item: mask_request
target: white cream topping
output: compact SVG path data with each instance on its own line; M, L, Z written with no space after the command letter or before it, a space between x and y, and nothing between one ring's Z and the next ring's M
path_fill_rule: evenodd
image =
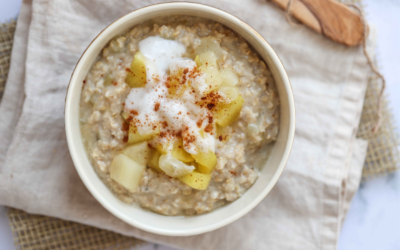
M191 59L182 57L186 50L185 46L181 43L176 41L168 40L158 37L149 37L139 42L139 50L146 58L146 66L147 82L145 88L132 88L125 102L125 109L129 111L134 110L139 114L135 117L142 123L138 127L139 134L146 133L153 129L153 124L169 124L166 126L161 126L161 132L170 133L177 133L181 131L184 142L184 149L191 154L197 154L198 150L205 152L210 151L215 152L215 140L214 136L207 133L201 132L209 123L207 117L211 116L206 107L201 107L195 103L201 101L202 94L188 87L180 97L168 94L168 89L166 85L169 75L177 74L183 70L191 71L196 67L196 63ZM197 86L201 89L206 89L207 85L204 75L200 73L190 79ZM152 142L166 144L168 139L164 137L156 137ZM189 140L186 138L195 138L195 140ZM188 79L183 83L187 83Z
M159 166L168 176L175 177L183 176L184 175L192 172L195 168L194 166L189 166L178 160L174 158L170 155L162 155L160 158L159 162Z
M155 70L151 73L162 75L166 74L169 68L171 61L177 58L181 58L184 52L185 54L186 48L183 44L176 41L163 39L164 38L153 36L145 39L139 42L139 49L142 54L149 60L147 61L153 62L153 66ZM147 74L150 76L153 74ZM147 67L148 62L146 62Z

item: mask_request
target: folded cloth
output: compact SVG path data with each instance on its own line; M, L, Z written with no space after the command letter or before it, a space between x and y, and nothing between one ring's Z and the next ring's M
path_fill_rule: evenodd
M291 155L286 168L280 179L269 195L254 209L238 221L215 231L192 237L166 237L145 232L126 224L110 214L89 193L77 175L68 151L64 128L64 100L71 73L80 56L93 38L107 25L121 16L140 7L159 2L152 0L133 1L127 0L114 1L102 0L24 0L20 13L12 55L11 69L0 109L0 204L22 209L30 213L47 215L91 225L147 240L184 249L335 249L341 225L352 197L357 189L366 152L366 142L355 138L370 70L361 48L348 48L330 41L300 25L294 27L286 23L282 11L267 2L259 0L248 0L245 5L241 0L203 0L199 2L220 8L239 17L258 31L266 38L279 55L290 77L295 97L296 113L296 135Z

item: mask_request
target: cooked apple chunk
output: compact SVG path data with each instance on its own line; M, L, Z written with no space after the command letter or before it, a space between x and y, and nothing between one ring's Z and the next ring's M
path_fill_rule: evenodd
M167 152L170 152L173 157L185 163L189 163L194 161L194 159L190 154L185 151L183 147L183 143L182 139L178 139L174 141L173 142L172 150L169 146L171 144L163 144L165 145L160 144L156 144L155 146L158 151L159 152L164 155L169 153Z
M159 160L161 155L159 151L158 153L158 150L152 149L151 151L149 160L147 164L150 167L159 172L163 172L163 171L159 166Z
M178 178L180 179L180 180L189 186L195 189L202 190L208 189L207 188L211 179L211 175L209 174L205 174L195 171L194 171L191 173Z
M244 101L243 97L240 94L234 101L228 104L224 104L222 103L218 105L217 112L217 124L222 127L225 127L230 125L239 117Z
M124 111L122 111L121 114L122 117L126 122L127 120L130 116L130 114L128 112Z
M203 37L205 38L201 38L200 44L199 46L195 48L195 53L198 54L202 54L202 53L210 51L214 53L218 59L222 58L223 54L223 52L218 41L213 37Z
M139 184L141 178L145 169L145 165L139 163L131 159L127 156L123 154L118 154L113 160L110 167L110 177L115 181L127 189L131 192L135 191Z
M149 159L150 153L151 153L151 149L148 145L148 142L146 141L142 141L144 142L137 143L129 146L124 149L123 154L124 154L133 160L143 165L146 165Z
M204 174L211 174L212 170L213 172L214 167L212 168L198 164L197 167L197 171Z
M219 88L219 87L222 83L222 80L219 72L218 69L217 69L213 67L209 67L205 65L203 65L199 67L199 70L204 73L205 73L205 80L208 86L205 92L206 93L208 93Z
M222 86L218 91L224 96L224 102L229 103L230 103L238 98L239 94L237 87L226 86Z
M235 71L230 67L223 69L219 72L221 72L222 81L223 85L230 86L235 86L238 84L239 80L239 78Z
M229 140L232 136L232 128L228 126L229 127L222 127L217 125L216 134L217 139L220 141L225 142L229 141Z
M197 64L200 68L200 66L212 67L218 69L217 58L213 51L208 51L198 55L199 56L195 58L195 60ZM197 58L197 62L196 59L196 58Z
M194 166L187 165L181 161L175 158L168 154L166 155L161 155L160 159L159 160L159 166L165 173L166 174L171 177L179 177L187 174L192 172L195 168Z
M175 158L185 163L189 163L194 161L194 158L188 153L183 149L183 142L182 140L179 140L175 141L173 148L171 152L171 155Z
M210 150L211 151L205 152L199 152L195 155L192 155L196 162L211 170L210 173L214 167L215 167L217 163L217 159L215 153Z
M194 60L196 63L197 67L200 67L201 65L199 55L196 55L195 59Z
M195 57L195 61L200 71L205 74L205 80L207 84L205 89L199 90L204 93L208 93L219 88L223 81L222 80L221 75L219 71L219 67L217 62L217 58L214 53L215 52L209 51L203 53L198 55Z
M131 144L149 140L153 138L157 135L160 134L160 128L159 126L155 126L154 129L151 130L146 133L144 133L140 134L135 124L131 122L129 128L129 134L128 143Z
M138 51L135 55L133 60L131 64L130 70L129 70L126 79L125 77L125 82L131 87L133 88L144 87L146 83L146 76L147 78L146 71L145 59L144 55L139 52Z

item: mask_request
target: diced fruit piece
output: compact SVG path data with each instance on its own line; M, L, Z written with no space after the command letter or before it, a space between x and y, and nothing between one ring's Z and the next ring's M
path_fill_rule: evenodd
M200 66L212 67L218 69L217 60L217 58L213 51L208 51L198 55L198 61Z
M153 149L152 149L150 154L150 158L147 164L150 167L154 169L159 172L163 172L161 168L159 166L159 159L161 155L157 150Z
M223 69L219 72L221 72L222 83L227 86L236 86L238 83L239 82L239 78L235 71L230 67Z
M169 140L163 140L159 141L159 140L156 141L151 144L160 154L166 154L172 150L172 146L174 146L170 144L174 141L167 139Z
M126 120L129 118L130 114L128 112L124 111L123 112L122 110L121 115L125 121Z
M197 66L197 67L201 66L200 61L199 55L196 56L194 61L196 62Z
M243 97L240 94L234 101L228 104L224 104L222 103L218 105L217 110L217 124L223 127L229 126L231 124L239 117L244 101Z
M196 162L212 170L216 165L217 163L217 159L215 153L210 150L211 151L205 152L199 152L195 155L192 155Z
M105 78L103 84L105 87L110 86L112 82L113 78L112 74L108 74Z
M200 164L198 164L197 168L198 172L205 174L211 174L211 173L213 170L213 168L211 168L204 166Z
M125 81L130 87L135 88L140 87L144 87L146 83L146 70L145 59L144 55L139 52L138 51L135 55L131 65L130 70L127 75Z
M148 145L148 142L146 141L142 141L144 142L137 143L133 145L129 146L124 149L123 154L124 154L133 160L139 163L140 164L146 165L149 159L151 149Z
M186 79L187 76L184 76L185 69L183 68L176 69L176 67L173 72L170 66L170 71L171 73L168 79L169 79L168 86L168 92L172 95L178 96L182 96L185 91L188 87L188 84L183 84L182 79Z
M223 141L225 142L230 140L232 133L232 131L231 127L222 127L217 125L217 131L216 136L219 141Z
M204 132L205 134L204 129L202 129L198 131L200 132L199 133L202 138L205 138L205 136Z
M147 132L149 133L139 134L139 133L137 128L135 124L131 122L129 128L129 134L128 143L131 144L149 140L151 139L160 133L160 128L158 125L156 128L149 131Z
M224 102L229 103L230 103L238 98L239 94L237 87L223 86L219 89L219 92L221 92L225 98L224 97Z
M218 59L222 58L223 54L222 50L218 41L214 38L209 36L210 37L205 37L201 39L201 42L199 46L195 48L195 52L196 54L200 54L208 51L212 51L216 56Z
M259 126L257 124L253 123L249 124L248 123L247 130L246 128L248 135L249 133L249 135L254 137L258 135L260 131L259 128Z
M180 179L180 180L189 186L195 189L202 190L208 189L207 188L211 179L211 175L210 174L206 174L200 173L196 171L194 171L191 173L178 178Z
M189 166L168 154L166 155L161 155L159 161L159 166L165 173L166 174L171 177L179 177L187 174L192 172L195 168L194 166Z
M111 179L112 179L118 183L123 186L131 192L135 191L139 184L141 178L145 169L145 165L137 163L124 154L120 154L113 158L111 165L110 170L110 175Z
M156 146L155 147L160 154L167 154L169 144L163 144L159 142L156 144L153 143L152 146Z
M185 163L189 163L194 161L194 158L188 153L183 149L183 142L184 141L180 140L175 141L175 142L171 153L173 157Z
M206 74L206 75L205 79L208 86L207 87L206 91L203 92L207 93L210 92L216 89L222 84L222 80L219 72L218 69L212 67L208 67L205 65L203 65L199 67L199 69L200 71Z

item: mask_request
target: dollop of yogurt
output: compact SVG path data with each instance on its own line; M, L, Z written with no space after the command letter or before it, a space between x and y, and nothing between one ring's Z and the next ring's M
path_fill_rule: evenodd
M145 39L139 42L139 50L145 57L147 83L144 88L132 88L125 101L125 110L133 114L139 134L148 133L156 126L160 127L161 133L149 143L167 145L173 145L169 141L182 137L184 150L191 154L197 154L199 151L204 152L210 151L215 152L215 137L212 135L216 132L212 129L213 119L212 114L208 108L201 104L205 97L191 86L192 81L198 86L202 84L205 90L207 85L204 74L197 70L197 65L192 59L182 57L186 51L186 47L180 42L153 36Z
M155 71L149 72L161 75L165 75L167 73L170 64L174 59L183 57L181 56L186 52L186 47L181 43L173 40L169 40L161 38L162 37L151 36L139 42L139 49L141 53L149 60L145 63L154 68L150 69ZM153 74L147 74L150 76Z

